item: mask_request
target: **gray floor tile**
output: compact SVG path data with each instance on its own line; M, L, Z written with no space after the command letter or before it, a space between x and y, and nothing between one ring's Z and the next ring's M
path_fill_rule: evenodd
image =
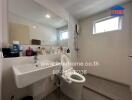
M82 96L82 100L111 100L109 99L108 99L102 96L91 91L87 89L83 88ZM46 97L44 100L73 100L69 98L68 97L61 93L60 97L58 98L57 92L56 91Z
M89 90L84 88L83 90L82 99L83 100L111 100L104 97L93 92Z
M62 93L59 91L57 90L55 91L49 95L44 99L42 100L73 100L71 99L70 98L66 96Z
M132 100L132 93L130 91L129 87L128 87L124 85L119 84L109 81L102 79L89 75L87 75L86 78L87 82L86 80L85 86L94 90L105 95L114 99L115 100Z
M51 94L47 96L44 100L58 100L56 94L55 93L51 93Z

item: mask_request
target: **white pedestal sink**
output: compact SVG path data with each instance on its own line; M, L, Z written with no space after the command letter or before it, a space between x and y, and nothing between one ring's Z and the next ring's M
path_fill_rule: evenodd
M56 72L56 75L58 71L59 73L60 67L60 63L54 63L50 61L42 61L44 62L40 62L37 64L26 64L16 65L12 67L13 69L15 80L16 84L18 88L22 88L30 85L38 81L54 74L55 74L54 71Z

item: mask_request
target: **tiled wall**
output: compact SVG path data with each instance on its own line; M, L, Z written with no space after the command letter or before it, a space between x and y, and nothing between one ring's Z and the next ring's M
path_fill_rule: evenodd
M97 61L99 62L99 66L93 67L81 67L88 70L88 73L102 77L108 79L112 80L129 85L130 85L130 68L132 65L130 64L128 55L130 55L129 51L130 35L130 21L131 17L130 15L131 11L130 9L131 5L130 3L126 5L123 6L127 7L125 10L125 15L122 17L123 21L122 26L122 30L103 33L93 35L93 22L99 19L111 16L111 11L110 9L92 16L88 18L84 19L80 21L81 32L79 36L79 61L83 61L84 62L89 61L89 62L93 61Z

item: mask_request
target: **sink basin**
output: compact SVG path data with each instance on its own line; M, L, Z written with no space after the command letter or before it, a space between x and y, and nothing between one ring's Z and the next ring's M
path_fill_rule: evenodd
M42 61L36 64L32 63L28 64L24 64L16 65L12 67L13 69L13 71L15 79L16 84L18 88L22 88L30 85L38 81L54 74L56 74L60 71L56 71L60 69L60 63L54 63L50 61ZM55 72L57 73L54 73Z

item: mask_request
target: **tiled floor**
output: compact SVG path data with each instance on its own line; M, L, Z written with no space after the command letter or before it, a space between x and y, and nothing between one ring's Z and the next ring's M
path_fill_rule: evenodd
M90 75L86 75L85 78L86 76L86 82L84 87L83 88L82 96L82 100L132 100L132 93L130 91L128 86L123 85L119 84L109 81L95 77ZM60 92L60 91L56 90L58 91L56 91L45 98L44 100L72 100L63 94L61 93Z
M83 90L82 99L83 100L112 100L110 99L109 99L96 93L91 91L84 88Z
M63 94L58 90L55 91L46 97L44 100L73 100Z
M96 77L89 75L84 76L86 77L86 81L85 86L91 89L96 91L97 92L102 94L108 97L109 97L114 100L132 100L132 93L130 91L129 87L124 85L118 84L113 82L98 78L99 77Z
M84 88L83 90L82 99L83 100L112 100L110 99L106 98L102 96L91 91ZM57 96L56 91L55 92L46 97L44 100L73 100L69 98L68 97L61 93L61 95L59 96Z

